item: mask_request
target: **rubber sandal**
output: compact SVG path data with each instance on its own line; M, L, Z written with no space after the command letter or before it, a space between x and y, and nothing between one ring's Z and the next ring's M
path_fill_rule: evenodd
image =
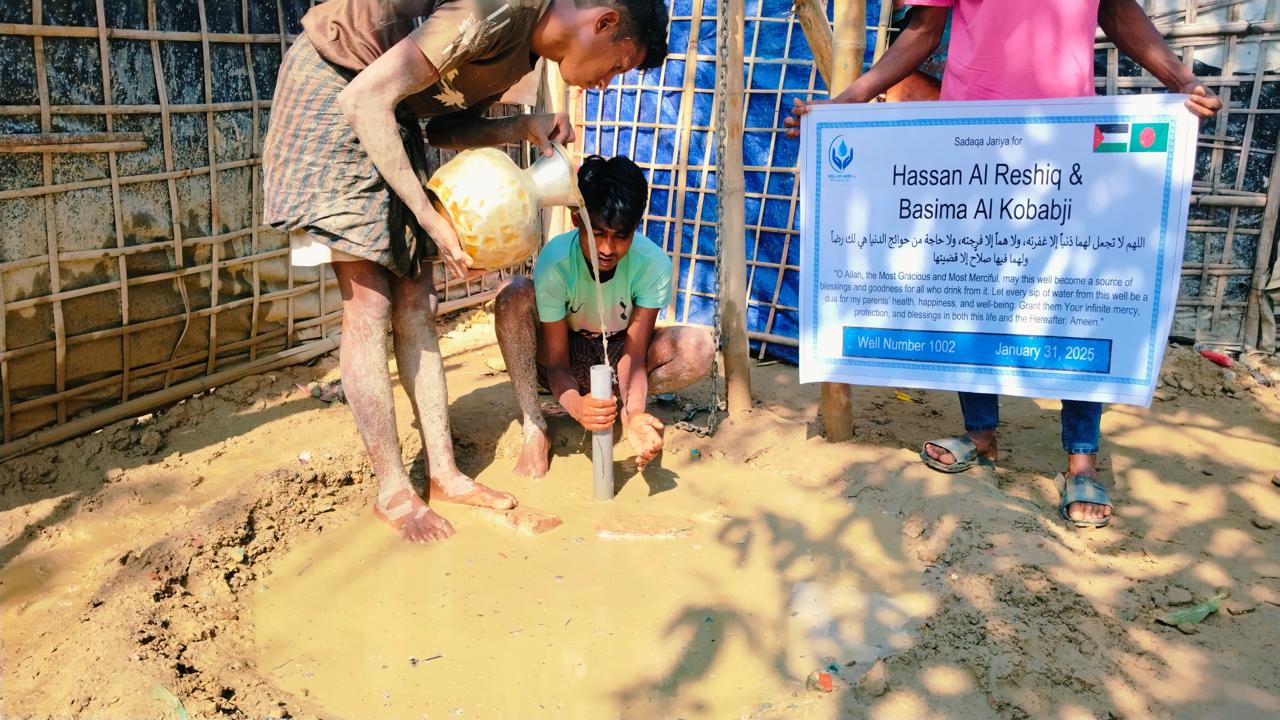
M1106 488L1093 477L1079 474L1068 477L1060 473L1057 478L1060 494L1059 512L1063 519L1079 528L1098 528L1106 526L1110 520L1110 516L1094 520L1076 520L1069 517L1068 506L1073 503L1080 502L1113 507Z
M985 461L978 455L977 448L973 441L967 436L956 436L929 441L922 448L920 455L923 462L929 467L937 471L945 473L957 473L965 471ZM944 449L955 457L956 461L950 464L944 463L930 456L927 450L927 445L933 445Z

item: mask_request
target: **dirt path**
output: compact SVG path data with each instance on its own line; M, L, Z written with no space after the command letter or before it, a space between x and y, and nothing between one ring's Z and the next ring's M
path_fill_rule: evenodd
M1104 416L1103 466L1118 506L1113 527L1081 534L1055 521L1052 476L1060 460L1056 403L1007 398L1000 468L947 477L924 469L915 457L920 440L956 430L958 409L951 393L856 389L856 443L832 447L816 436L816 388L797 385L794 368L773 364L754 370L759 406L746 421L727 423L711 441L673 431L661 466L636 476L625 443L617 449L619 497L609 505L591 501L589 443L565 418L551 421L555 454L550 475L536 484L509 476L520 434L506 376L492 369L491 327L477 316L454 327L447 342L454 433L463 469L564 520L562 527L532 538L499 526L472 510L442 507L460 534L439 547L403 547L368 514L374 486L347 408L311 397L307 383L336 379L333 360L239 382L169 409L0 466L0 620L3 645L0 715L14 717L174 718L178 701L191 717L578 718L874 718L1274 717L1280 714L1280 530L1280 396L1240 371L1231 379L1187 349L1170 350L1161 399L1148 409L1112 405ZM1222 587L1230 590L1224 609L1184 632L1154 622L1165 611L1207 598ZM829 664L836 679L830 694L805 689L806 675ZM402 397L400 429L409 462L420 450ZM679 413L678 404L657 406L666 420Z

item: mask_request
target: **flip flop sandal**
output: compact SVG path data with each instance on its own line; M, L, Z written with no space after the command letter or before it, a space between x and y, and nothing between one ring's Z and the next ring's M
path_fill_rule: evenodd
M1107 490L1094 477L1078 474L1067 478L1060 473L1057 477L1060 493L1059 513L1063 519L1079 528L1098 528L1106 526L1110 520L1110 516L1092 520L1073 520L1068 513L1068 506L1073 503L1080 502L1112 507Z
M920 455L923 462L929 467L937 471L945 473L957 473L965 471L981 463L990 464L978 455L976 446L968 436L956 436L929 441L922 448ZM927 445L933 445L941 448L951 453L957 460L950 464L944 463L930 456L927 450Z

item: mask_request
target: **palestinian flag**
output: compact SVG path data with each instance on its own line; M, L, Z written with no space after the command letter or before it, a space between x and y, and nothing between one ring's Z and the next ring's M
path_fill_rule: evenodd
M1098 153L1151 152L1166 152L1168 147L1168 137L1169 127L1168 123L1114 123L1094 125L1093 152Z
M1098 124L1094 125L1093 146L1093 153L1105 153L1128 152L1130 143L1130 126L1126 123L1117 123L1115 124Z

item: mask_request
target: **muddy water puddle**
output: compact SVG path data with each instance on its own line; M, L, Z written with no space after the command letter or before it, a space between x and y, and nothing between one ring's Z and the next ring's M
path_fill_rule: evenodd
M534 538L494 526L465 508L443 507L459 534L440 546L404 546L369 517L331 527L279 559L256 591L252 607L259 667L278 688L304 697L334 717L437 718L737 717L802 690L805 676L825 661L860 664L911 644L913 622L933 611L934 599L922 592L916 562L905 560L896 545L896 522L878 513L863 518L838 492L805 490L711 459L667 468L678 480L674 489L656 494L638 477L631 478L613 502L590 500L590 458L557 458L549 476L538 484L513 482L495 467L478 479L515 491L523 503L563 517L564 526ZM692 534L666 539L606 539L596 535L599 522L617 528L640 514L693 525ZM744 498L743 488L770 489Z
M85 593L92 591L103 576L110 574L118 548L148 525L167 513L179 512L172 508L164 509L152 504L159 498L174 494L191 483L183 473L166 472L140 472L135 484L109 486L90 497L74 493L49 498L31 506L30 521L48 524L43 534L59 543L57 549L26 553L0 567L0 616L9 621L20 615L55 606L68 607ZM6 543L6 550L15 553L37 540L33 534L15 537ZM65 517L76 514L77 521L74 525L64 524Z

